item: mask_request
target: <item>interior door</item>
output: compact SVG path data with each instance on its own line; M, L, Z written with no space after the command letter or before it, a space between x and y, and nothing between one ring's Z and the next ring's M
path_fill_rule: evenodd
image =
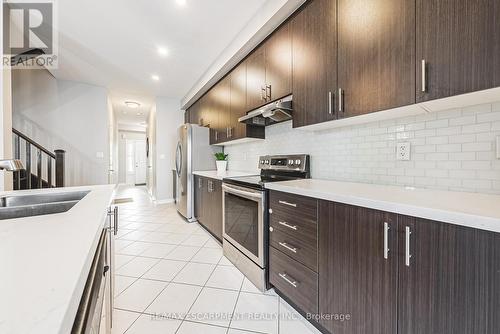
M126 153L125 151L126 157L126 184L129 185L135 185L135 150L136 146L135 144L135 140L129 139L127 139L125 143L126 147Z
M315 0L309 2L291 21L292 36L293 94L293 127L299 127L336 119L335 98L337 87L337 66L336 53L337 37L336 0Z
M358 334L362 333L379 334L395 334L397 329L397 258L397 215L333 202L319 201L319 310L320 314L351 316L348 322L325 318L320 323L332 333L339 334ZM435 330L426 333L440 333Z
M146 140L136 140L135 143L135 185L141 185L146 184L147 161L146 152Z
M415 0L338 0L338 85L340 90L337 95L342 94L343 101L339 101L339 117L350 117L416 103L415 101ZM433 30L433 34L440 33Z
M417 0L417 58L416 70L417 74L417 102L425 101L500 86L500 35L498 31L500 22L500 2L496 0L443 0L437 1ZM424 73L421 72L424 65Z
M431 333L448 334L468 334L472 333L493 334L499 333L500 323L500 234L491 232L417 218L400 216L399 221L399 251L401 255L399 261L399 285L398 315L399 333L412 334L427 334Z

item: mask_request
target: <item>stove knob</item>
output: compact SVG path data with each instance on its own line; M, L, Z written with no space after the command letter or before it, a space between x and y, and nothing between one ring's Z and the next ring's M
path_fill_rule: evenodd
M301 160L299 159L298 159L295 161L296 165L300 165L301 164Z
M293 160L289 160L288 162L291 166L292 164L293 166L294 162Z
M263 160L261 160L260 163L263 164L266 162Z
M265 164L269 164L269 160L267 160L266 159Z

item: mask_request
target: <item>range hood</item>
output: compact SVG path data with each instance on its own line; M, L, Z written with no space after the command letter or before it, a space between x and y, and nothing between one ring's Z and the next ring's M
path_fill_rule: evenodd
M292 104L293 97L294 96L290 95L277 101L265 105L260 108L250 112L246 115L238 119L239 122L244 123L251 125L261 126L265 126L282 122L292 119L292 111L293 113Z

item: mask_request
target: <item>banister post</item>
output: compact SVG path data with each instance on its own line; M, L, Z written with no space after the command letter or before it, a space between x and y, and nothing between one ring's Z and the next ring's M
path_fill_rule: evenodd
M64 150L55 150L55 173L56 187L64 187L65 185L65 157L66 151Z

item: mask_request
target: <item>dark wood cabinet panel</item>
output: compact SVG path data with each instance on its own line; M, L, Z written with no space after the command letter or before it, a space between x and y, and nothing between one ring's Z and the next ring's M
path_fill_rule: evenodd
M293 79L293 106L294 110L293 121L293 127L299 127L335 119L336 115L335 93L337 89L337 61L336 57L337 37L336 27L337 7L335 0L315 0L310 2L291 20Z
M318 249L316 240L301 238L300 234L286 233L278 229L273 228L269 235L270 243L271 246L316 272L317 272L317 255Z
M263 46L256 49L246 60L247 70L247 80L246 103L246 110L249 111L254 109L264 104L265 104L265 82L266 78L265 65L265 50Z
M217 120L213 127L211 126L215 132L214 134L213 143L221 143L226 141L229 133L230 119L230 85L231 81L230 76L227 76L214 86L210 92L213 107L212 111L213 115Z
M290 300L302 309L302 311L314 314L318 314L318 274L302 265L291 258L270 246L269 253L269 275L270 283L275 287Z
M446 0L436 1L416 0L416 13L417 18L416 27L417 62L416 66L417 80L417 102L425 101L500 86L500 35L498 31L500 24L500 2L496 0ZM425 82L425 92L423 92L422 60L426 61Z
M397 329L397 252L397 219L396 215L373 210L325 201L319 201L319 313L324 314L350 315L350 319L346 321L330 320L322 320L321 324L332 333L339 334L357 334L361 333L380 334L395 334ZM388 259L384 258L384 223L388 223L390 228L387 239L389 248Z
M449 334L465 334L476 333L489 334L498 333L500 326L500 234L416 218L399 216L399 253L401 254L399 262L399 333L412 334L426 334L430 333ZM410 248L406 249L406 227L410 228ZM408 267L406 263L407 250L411 256Z
M415 102L415 0L338 0L338 86L342 91L343 103L339 117L349 117L416 103Z
M270 102L286 96L292 93L292 44L290 27L289 23L286 23L272 34L270 38L265 43L265 54L266 92L267 102Z
M231 77L230 88L231 92L230 103L230 110L231 116L230 127L231 125L230 140L235 139L244 138L246 134L246 124L238 122L238 119L246 114L246 102L247 80L246 62L243 62L234 69L231 73Z
M276 191L271 191L269 197L269 207L273 213L291 215L289 216L301 217L302 220L308 220L312 222L316 222L317 218L318 200L313 198L296 195L294 194Z
M195 216L200 224L218 239L222 242L222 181L213 179L195 176L195 185L194 183L195 191Z

